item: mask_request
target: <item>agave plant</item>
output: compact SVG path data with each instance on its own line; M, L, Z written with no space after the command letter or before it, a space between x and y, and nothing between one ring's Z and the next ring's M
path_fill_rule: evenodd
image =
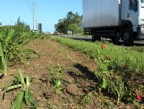
M33 33L29 32L20 32L15 29L4 28L0 28L0 40L3 50L4 54L7 54L7 58L9 61L10 62L16 63L19 62L24 62L25 60L25 58L28 52L33 53L35 53L34 51L32 52L32 50L26 49L24 49L24 46L28 43L34 39L35 38L30 36L34 35Z
M5 94L9 91L14 90L20 88L21 88L21 90L17 95L14 102L11 107L11 109L22 109L22 106L23 102L29 107L34 107L36 109L38 108L38 105L36 99L35 99L30 91L30 77L28 76L25 78L24 78L21 70L19 70L17 80L17 82L16 82L11 85L9 85L3 89L3 100L5 96Z
M1 41L0 43L0 77L7 74L7 61L6 54L5 56L2 48Z
M13 29L5 28L0 28L0 77L2 77L2 76L7 74L7 70L8 62L15 63L20 62L24 62L26 58L28 58L34 56L38 56L33 50L28 49L24 49L24 45L25 45L29 42L35 38L28 37L30 36L28 35L33 35L33 33L27 33L25 32L21 33ZM29 56L31 55L32 53L32 55L33 56ZM33 54L35 54L37 55L33 55Z

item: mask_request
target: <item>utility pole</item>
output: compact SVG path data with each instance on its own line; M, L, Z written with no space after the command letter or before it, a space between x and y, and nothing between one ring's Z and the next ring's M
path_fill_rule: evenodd
M35 29L35 3L33 1L32 6L32 14L33 26L33 32Z
M0 28L2 25L2 23L0 18ZM1 18L1 15L0 17Z
M36 18L35 23L36 21L35 25L36 23L36 30L38 30L38 18Z

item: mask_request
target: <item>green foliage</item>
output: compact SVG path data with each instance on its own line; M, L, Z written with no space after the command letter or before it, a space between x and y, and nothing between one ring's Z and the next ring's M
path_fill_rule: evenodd
M94 58L98 66L95 72L94 72L98 80L98 85L101 91L105 90L105 91L111 95L113 95L113 97L117 99L117 104L122 99L126 101L131 101L137 99L135 98L134 97L136 88L137 89L142 90L142 87L144 83L144 81L142 81L144 77L144 53L142 52L138 52L134 50L122 47L112 45L107 43L107 47L103 49L101 47L102 43L98 42L99 43L94 43L82 41L78 41L64 38L56 38L57 41L61 43L65 44L77 50L84 52L84 53L89 55L93 58Z
M13 25L3 26L1 27L4 29L12 29L16 30L20 32L30 32L31 30L30 31L30 26L28 25L24 22L22 22L20 17L16 20L18 21L14 24L16 25L11 26Z
M14 27L13 28L18 31L21 32L29 32L30 31L30 27L25 23L21 21L20 17L19 17Z
M11 108L12 109L22 109L22 105L24 93L23 91L21 92L19 92L18 95L17 95L15 100Z
M7 74L7 66L10 65L21 63L25 63L27 59L30 59L38 56L38 54L34 51L30 49L26 49L23 47L31 41L35 39L40 37L44 37L46 35L42 34L37 34L33 32L28 29L26 24L20 21L20 18L19 18L15 26L10 26L0 27L0 77Z
M11 64L20 63L25 61L26 59L24 58L28 56L26 55L31 51L28 49L24 49L24 46L35 38L33 35L35 35L31 32L20 32L16 30L12 29L2 28L0 28L0 40L2 47L4 55L8 56L7 57L8 62L11 62Z
M68 27L68 30L72 31L73 34L78 33L79 28L78 27L76 23L72 23L74 24L70 24Z
M54 86L57 88L61 87L61 80L59 79L54 79L53 82L54 82Z
M109 82L108 87L109 91L111 91L113 95L117 98L117 104L119 104L120 100L125 96L125 92L127 94L125 91L126 87L124 84L124 83L120 77L116 75L115 77L109 77L112 79L109 79Z
M5 54L4 54L1 42L0 43L0 77L7 74L7 59Z
M24 78L21 70L19 68L18 73L18 77L17 77L19 82L23 85L25 84Z
M86 94L85 96L84 94L80 103L83 105L87 105L89 103L90 99L90 98L89 94Z
M98 67L96 71L95 70L95 75L96 75L98 80L98 84L100 88L100 92L102 89L106 90L106 91L114 96L114 98L117 98L117 103L118 105L120 101L125 95L125 88L126 88L124 84L124 82L123 82L121 77L117 75L112 72L109 71L108 66L109 68L109 63L112 61L108 60L104 59L106 58L97 58L99 59L95 59L98 65ZM98 57L100 57L99 55Z
M81 33L82 31L82 15L81 17L78 13L74 13L70 11L70 13L69 11L66 17L67 18L60 19L58 23L56 25L55 23L55 28L57 32L67 34L68 29L69 30L73 32L74 33L79 33L77 32Z
M50 76L51 74L53 84L57 93L60 93L62 89L62 81L61 80L63 76L62 72L62 68L61 68L60 64L57 64L56 71L55 68L54 69L53 65L51 65L49 70L50 72Z
M21 88L21 90L16 97L14 103L12 105L11 109L22 109L22 103L25 102L27 106L31 107L32 106L35 108L39 107L38 106L37 102L33 96L30 91L30 77L28 76L25 78L24 78L21 70L19 70L18 75L16 82L17 83L11 83L13 84L9 85L8 86L4 88L3 93L3 100L4 98L6 93L12 90L14 90L20 88Z

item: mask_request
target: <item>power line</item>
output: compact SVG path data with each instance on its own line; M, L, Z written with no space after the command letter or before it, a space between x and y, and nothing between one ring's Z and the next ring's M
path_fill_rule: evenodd
M30 6L31 4L29 0L25 0L25 1L30 12L31 14L32 12Z

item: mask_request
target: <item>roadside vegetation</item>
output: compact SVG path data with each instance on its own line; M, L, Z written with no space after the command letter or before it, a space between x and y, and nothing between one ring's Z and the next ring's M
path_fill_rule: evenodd
M113 98L117 99L117 104L119 104L120 100L127 102L136 103L140 101L137 101L137 95L141 95L143 92L143 88L144 80L143 82L144 74L144 52L136 51L131 49L113 45L111 44L99 42L95 43L80 41L64 38L56 38L55 40L72 48L76 50L76 51L80 51L86 54L91 56L91 58L95 59L95 63L96 62L98 66L96 70L93 72L97 78L97 82L99 83L97 89L98 91L107 92L108 94L113 96Z
M20 64L27 64L27 62L30 58L31 59L38 57L38 55L34 50L26 48L25 47L28 43L34 40L34 39L46 37L45 36L44 34L35 33L32 31L30 29L23 21L22 23L19 17L17 21L18 22L14 25L16 26L6 26L0 27L0 79L5 78L5 76L7 76L9 72L8 71L8 67ZM11 109L22 109L22 106L23 102L29 107L37 108L37 102L30 91L30 87L29 89L30 83L30 77L28 76L25 78L24 78L22 73L19 69L18 76L14 78L16 78L17 79L13 81L12 84L8 84L3 88L0 89L0 91L3 91L3 101L7 92L12 91L17 89L21 89L21 90L17 95L15 98L15 100L11 107Z
M25 44L26 45L30 42L37 38L41 38L44 37L44 34L42 34L36 33L30 30L26 24L20 21L20 17L15 25L16 26L10 26L0 27L0 48L1 64L0 62L1 67L3 70L6 69L7 66L10 66L16 64L22 63L26 63L26 60L29 59L37 57L39 55L36 52L30 49L25 48Z

